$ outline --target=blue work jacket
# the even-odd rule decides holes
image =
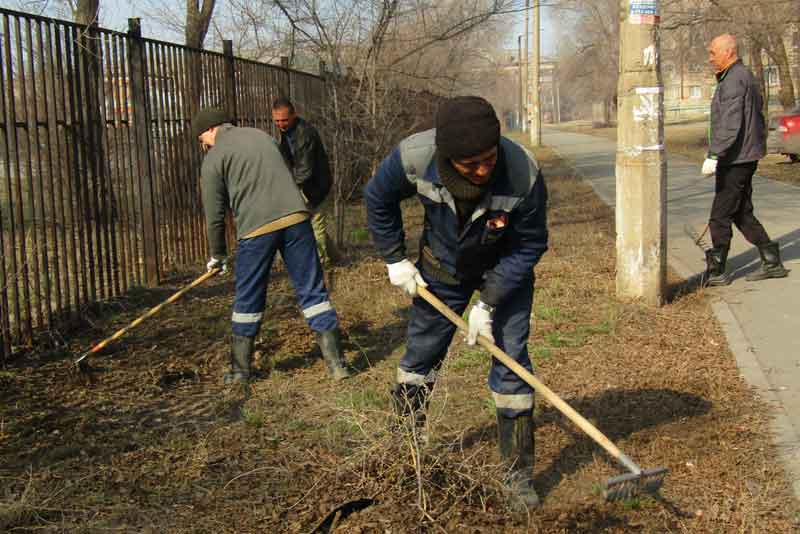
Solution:
[[[533,277],[533,268],[547,249],[548,235],[546,220],[547,190],[536,161],[528,151],[508,138],[500,137],[498,161],[490,187],[464,225],[460,227],[454,198],[442,183],[436,166],[435,129],[413,135],[402,141],[381,164],[364,190],[369,227],[376,245],[388,264],[406,259],[405,236],[400,206],[401,201],[416,194],[425,209],[424,226],[421,243],[432,260],[457,283],[473,283],[480,279],[481,300],[492,306],[498,306],[521,284]]]

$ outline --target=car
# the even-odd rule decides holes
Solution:
[[[800,106],[790,111],[774,117],[769,121],[768,148],[770,153],[777,153],[786,155],[795,163],[800,162]]]

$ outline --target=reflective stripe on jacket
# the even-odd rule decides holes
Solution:
[[[487,193],[480,201],[467,223],[460,230],[454,198],[442,184],[436,167],[435,130],[429,130],[404,139],[381,164],[365,190],[369,226],[375,242],[387,263],[393,263],[406,258],[405,237],[400,208],[400,201],[416,194],[426,210],[422,239],[442,268],[458,281],[473,280],[482,277],[481,299],[489,305],[498,305],[523,281],[533,276],[533,268],[547,249],[546,207],[547,191],[536,161],[527,150],[505,137],[501,138],[495,175]]]

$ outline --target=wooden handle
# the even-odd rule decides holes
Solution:
[[[496,358],[531,386],[549,402],[572,421],[616,459],[623,462],[628,459],[617,446],[593,425],[545,385],[536,378],[533,374],[518,363],[493,343],[483,336],[478,336],[477,341]],[[464,332],[468,332],[468,324],[458,315],[426,288],[418,285],[417,290],[418,294]]]
[[[214,276],[220,272],[220,268],[215,268],[205,273],[186,286],[175,293],[162,303],[150,309],[133,321],[127,326],[119,330],[109,337],[94,346],[86,353],[78,359],[75,363],[79,363],[88,356],[100,351],[112,342],[121,337],[130,330],[138,325],[148,318],[158,313],[165,306],[178,300],[183,294]]]

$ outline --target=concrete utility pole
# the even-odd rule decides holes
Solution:
[[[663,107],[663,88],[660,69],[659,12],[659,0],[619,0],[623,18],[620,29],[620,73],[618,87],[618,111],[616,173],[616,210],[617,297],[625,300],[634,299],[659,307],[664,302],[666,263],[666,163],[664,146]]]
[[[541,104],[540,100],[541,94],[540,79],[540,0],[534,0],[534,4],[532,16],[532,34],[531,57],[530,59],[532,84],[530,112],[530,139],[531,145],[536,147],[541,146]]]
[[[518,38],[518,69],[519,81],[517,118],[517,126],[519,129],[523,129],[524,117],[524,108],[525,86],[526,81],[524,75],[524,67],[523,69],[524,59],[522,53],[522,34]]]
[[[525,19],[524,44],[524,91],[524,101],[523,112],[522,131],[526,132],[528,129],[530,117],[529,118],[530,100],[530,63],[529,59],[530,23],[530,0],[526,0]]]

